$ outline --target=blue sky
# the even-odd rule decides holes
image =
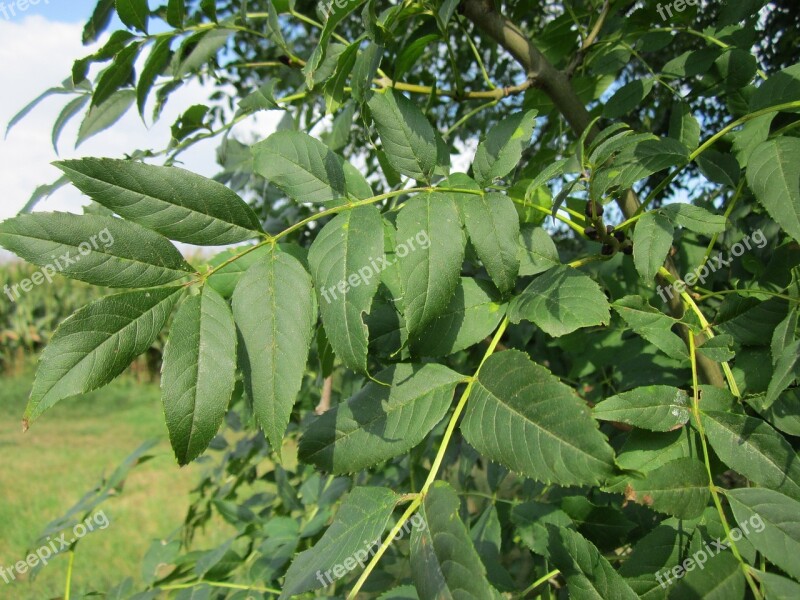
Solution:
[[[66,23],[85,22],[91,14],[97,1],[95,0],[40,0],[36,6],[29,4],[26,10],[22,11],[15,10],[16,17],[12,17],[9,12],[9,19],[15,19],[21,16],[36,15],[40,15],[51,21],[66,22]],[[9,6],[18,6],[19,0],[5,0],[5,4]],[[4,19],[2,11],[0,12],[0,19]]]

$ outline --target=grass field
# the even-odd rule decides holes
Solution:
[[[129,575],[139,582],[142,558],[152,540],[168,535],[181,525],[189,500],[189,491],[197,481],[200,465],[179,469],[169,448],[157,387],[124,377],[105,388],[83,396],[63,401],[40,418],[27,433],[22,433],[21,418],[33,376],[32,365],[16,377],[0,376],[0,565],[7,567],[25,558],[34,541],[50,521],[62,515],[105,475],[109,475],[121,461],[147,439],[157,437],[162,439],[154,451],[155,458],[132,471],[121,495],[106,502],[102,507],[110,522],[108,528],[90,533],[77,545],[72,586],[73,599],[91,590],[106,590]],[[68,561],[66,554],[55,558],[33,582],[23,580],[7,584],[0,578],[0,599],[38,600],[63,596]]]

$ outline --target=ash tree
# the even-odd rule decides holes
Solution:
[[[795,1],[686,2],[458,0],[208,1],[100,0],[82,35],[86,44],[101,38],[115,13],[124,25],[43,96],[68,99],[53,129],[54,146],[68,121],[80,119],[77,144],[110,128],[129,110],[156,121],[177,90],[195,81],[211,90],[207,104],[184,107],[167,140],[120,157],[87,157],[55,163],[64,177],[37,190],[24,212],[0,225],[0,245],[42,267],[107,227],[115,241],[62,268],[62,275],[121,290],[89,304],[60,324],[42,355],[24,419],[26,429],[58,402],[110,383],[167,328],[162,374],[165,423],[179,465],[205,457],[212,466],[197,489],[182,530],[143,557],[143,579],[121,581],[107,597],[334,598],[800,598],[800,396],[797,389],[800,238],[800,72]],[[82,216],[29,210],[62,185],[73,185],[93,201]],[[199,174],[181,168],[182,152],[207,139],[218,144],[219,172]],[[193,538],[221,518],[236,532],[217,548],[196,548]],[[172,242],[227,247],[203,264],[186,261]],[[232,131],[258,114],[278,116],[275,133]]]

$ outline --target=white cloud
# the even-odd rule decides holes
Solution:
[[[77,151],[73,147],[81,116],[76,117],[62,134],[59,146],[60,157],[53,150],[50,139],[53,123],[69,97],[57,94],[45,100],[12,130],[6,140],[0,142],[0,178],[3,200],[0,204],[0,219],[12,216],[24,206],[36,186],[54,181],[61,173],[49,163],[57,159],[87,156],[120,157],[134,149],[162,149],[170,139],[169,126],[179,114],[191,105],[206,102],[211,88],[193,81],[173,94],[159,122],[147,128],[134,108],[110,129],[87,141]],[[82,25],[51,22],[40,16],[31,16],[19,22],[0,22],[0,57],[5,91],[0,97],[0,123],[4,127],[14,114],[46,88],[57,85],[69,74],[74,60],[90,53],[93,49],[84,47],[80,43]],[[209,176],[217,172],[215,153],[219,140],[213,139],[199,144],[180,156],[185,168]],[[39,205],[39,210],[76,210],[87,200],[74,188],[66,187]],[[237,126],[236,132],[255,129],[260,132],[271,131],[276,121],[273,115],[262,115]]]
[[[147,128],[134,108],[111,128],[86,141],[77,151],[73,147],[81,117],[77,116],[61,134],[58,156],[51,146],[51,132],[54,121],[70,97],[57,94],[46,99],[13,128],[5,140],[0,139],[0,188],[3,200],[0,204],[0,220],[14,215],[25,205],[34,189],[39,185],[52,182],[60,176],[60,171],[50,164],[53,160],[86,156],[119,157],[135,149],[162,149],[170,139],[169,125],[189,106],[207,102],[211,87],[192,82],[175,92],[166,107],[159,122]],[[0,19],[0,63],[2,69],[4,93],[0,95],[0,130],[5,131],[5,126],[20,109],[46,89],[59,84],[70,74],[73,60],[90,54],[93,49],[81,45],[82,23],[69,24],[49,21],[39,15],[31,15],[23,20],[7,22]],[[214,155],[220,139],[212,139],[199,143],[180,156],[185,168],[209,177],[218,171]],[[71,186],[66,186],[38,205],[37,210],[58,210],[78,212],[87,199]],[[241,136],[256,131],[262,138],[272,131],[280,116],[274,113],[263,113],[238,125],[233,132]]]

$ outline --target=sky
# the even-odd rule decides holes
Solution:
[[[0,0],[0,79],[2,86],[0,97],[0,220],[13,216],[24,206],[37,186],[55,181],[61,173],[50,163],[55,160],[88,156],[122,158],[124,154],[138,148],[162,149],[170,140],[169,127],[181,112],[191,105],[206,102],[210,91],[197,83],[185,86],[172,96],[159,122],[150,123],[151,103],[146,112],[146,124],[134,108],[113,127],[86,141],[76,150],[74,144],[81,116],[76,117],[62,133],[57,155],[51,144],[51,130],[56,117],[71,97],[57,94],[43,101],[3,138],[7,124],[18,111],[48,87],[59,85],[69,74],[74,60],[92,53],[97,46],[84,47],[81,43],[81,31],[97,0],[40,0],[36,6],[28,5],[25,11],[18,10],[20,0]],[[199,144],[182,155],[183,168],[209,176],[216,173],[215,151],[219,141],[213,139]],[[37,206],[37,210],[80,212],[87,199],[71,186],[65,186]],[[263,113],[237,126],[234,135],[251,137],[256,129],[262,137],[270,133],[279,114]],[[120,23],[116,20],[108,30],[113,31]],[[16,7],[12,16],[11,4]]]

